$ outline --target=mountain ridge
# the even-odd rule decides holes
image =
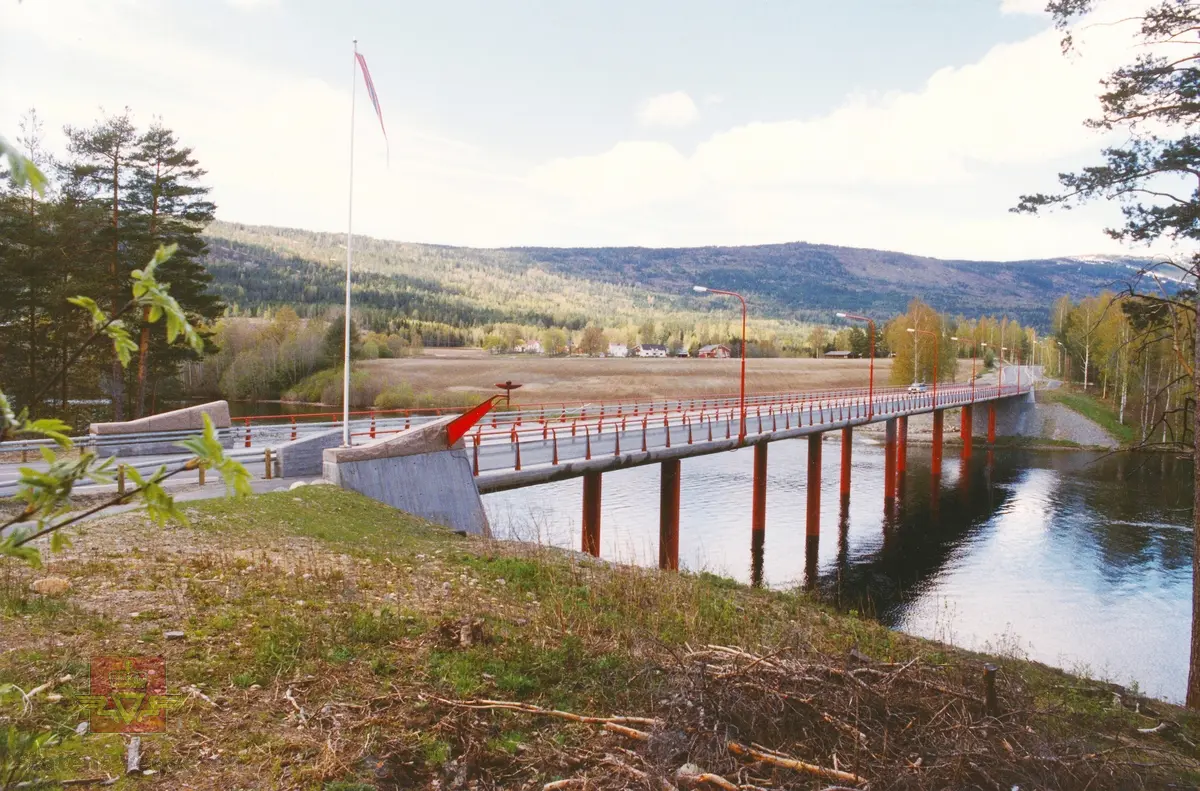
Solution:
[[[416,301],[458,305],[461,322],[509,320],[555,322],[569,314],[575,322],[646,313],[649,296],[660,310],[711,311],[715,300],[690,293],[692,284],[740,291],[753,301],[760,316],[784,320],[829,322],[840,309],[884,317],[903,311],[911,299],[918,296],[942,312],[971,316],[1004,314],[1030,324],[1046,326],[1052,302],[1064,293],[1076,298],[1125,286],[1148,257],[1085,255],[1011,261],[944,259],[890,251],[801,242],[759,245],[650,248],[634,246],[554,248],[537,246],[478,248],[394,241],[355,235],[355,265],[364,282],[379,290],[377,305],[405,312]],[[283,281],[320,280],[324,285],[315,292],[310,283],[295,283],[321,303],[338,304],[332,295],[332,274],[344,271],[344,234],[218,222],[205,231],[210,245],[209,261],[218,294],[241,305],[270,304],[268,284],[246,282],[246,266]],[[406,298],[385,299],[391,280]]]

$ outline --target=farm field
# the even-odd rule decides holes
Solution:
[[[496,392],[494,384],[508,380],[524,385],[514,393],[514,403],[593,400],[636,397],[694,396],[704,394],[733,393],[738,390],[739,359],[554,358],[531,355],[494,355],[479,349],[429,349],[418,358],[369,360],[360,365],[384,386],[407,383],[417,392],[442,393],[476,393],[482,396]],[[747,393],[867,386],[869,361],[795,358],[752,358],[747,360]],[[890,378],[892,360],[882,359],[875,362],[877,384],[886,385]],[[959,380],[969,377],[970,360],[959,364]]]

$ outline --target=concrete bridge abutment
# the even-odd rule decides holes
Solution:
[[[403,511],[469,534],[490,535],[489,527],[473,472],[471,461],[460,439],[451,445],[448,440],[447,427],[460,416],[450,415],[413,428],[389,438],[358,446],[323,449],[323,477],[329,482],[358,492]]]

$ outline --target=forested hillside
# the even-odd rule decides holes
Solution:
[[[1006,314],[1025,323],[1049,327],[1051,295],[1078,298],[1106,289],[1118,289],[1131,274],[1133,259],[1054,259],[1012,262],[949,261],[881,251],[800,243],[738,247],[672,248],[520,248],[492,250],[403,243],[359,237],[355,245],[357,304],[388,318],[401,316],[462,327],[502,321],[577,329],[591,322],[611,324],[648,315],[696,314],[728,309],[722,302],[690,293],[694,283],[743,291],[754,303],[756,315],[787,321],[829,322],[836,310],[852,310],[885,317],[904,311],[911,297],[920,296],[941,313],[969,315]],[[209,264],[219,295],[238,312],[252,314],[263,308],[287,304],[309,312],[340,304],[345,251],[343,235],[215,222],[208,230]]]

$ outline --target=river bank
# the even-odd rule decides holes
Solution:
[[[0,679],[27,689],[51,682],[28,702],[7,701],[2,715],[21,726],[72,729],[87,718],[88,662],[96,655],[160,655],[166,662],[168,692],[184,696],[162,735],[143,737],[143,766],[169,787],[346,789],[399,788],[622,788],[665,780],[675,788],[859,786],[878,788],[991,787],[1165,788],[1200,778],[1197,722],[1184,710],[1016,658],[975,654],[893,632],[858,616],[836,613],[800,592],[754,590],[713,575],[666,573],[580,559],[578,555],[505,542],[464,538],[333,487],[306,487],[244,499],[186,504],[191,527],[156,528],[135,512],[91,523],[39,572],[9,563],[0,574]],[[126,741],[118,734],[88,734],[47,750],[48,772],[59,778],[122,776]],[[48,575],[70,580],[71,590],[59,599],[31,594],[30,581]],[[987,663],[996,663],[996,706],[989,715],[983,672]]]

